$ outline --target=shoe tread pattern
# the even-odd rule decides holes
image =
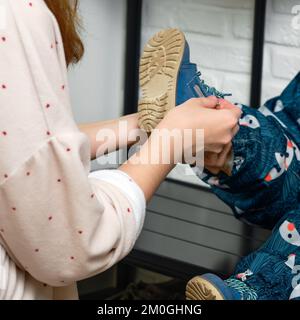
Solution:
[[[175,106],[176,96],[176,88],[177,76],[180,66],[184,50],[185,40],[183,33],[177,29],[168,29],[159,32],[147,43],[140,61],[140,84],[142,97],[139,103],[139,127],[150,133],[164,117],[167,111]]]
[[[216,288],[209,282],[204,279],[200,277],[196,277],[194,278],[188,282],[186,289],[186,299],[189,300],[223,300],[223,298]]]

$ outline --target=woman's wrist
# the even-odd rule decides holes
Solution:
[[[154,130],[152,134],[147,141],[136,154],[131,157],[127,162],[120,167],[120,169],[132,177],[134,181],[138,184],[143,191],[147,200],[150,200],[156,190],[171,170],[174,168],[175,164],[172,154],[173,147],[169,147],[169,155],[167,150],[165,150],[161,139],[158,138],[159,130]]]
[[[178,123],[177,109],[171,109],[165,116],[159,124],[153,134],[153,141],[156,136],[160,136],[162,141],[162,149],[161,151],[164,157],[170,157],[172,164],[176,165],[176,164],[184,161],[184,153],[185,147],[184,135],[184,131],[182,127],[182,122],[177,125]],[[186,130],[191,130],[190,128]]]
[[[138,130],[138,114],[132,114],[130,115],[124,116],[118,119],[107,121],[82,124],[78,126],[80,131],[85,134],[86,134],[90,141],[91,147],[91,159],[94,159],[107,153],[111,152],[134,145],[138,140],[138,135],[135,141],[135,134],[131,134]],[[107,135],[110,131],[111,139],[107,140]],[[102,135],[101,136],[101,132],[106,133]],[[133,138],[129,139],[131,135]],[[105,139],[103,139],[103,135]]]

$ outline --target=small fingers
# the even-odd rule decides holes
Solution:
[[[219,168],[207,166],[204,167],[208,170],[208,171],[214,175],[218,175],[221,171],[221,169]]]
[[[218,168],[223,168],[225,164],[227,161],[228,155],[231,153],[232,145],[233,144],[229,143],[223,148],[222,152],[218,153],[209,152],[205,153],[204,160],[205,166],[217,167]]]
[[[217,162],[218,158],[218,154],[216,153],[210,152],[206,152],[204,156],[204,162],[205,166],[215,166],[215,165]]]
[[[205,157],[205,168],[215,175],[219,174],[222,171],[228,175],[229,177],[231,174],[231,169],[229,165],[229,162],[232,155],[232,144],[230,143],[225,147],[223,151],[219,154],[208,153]]]

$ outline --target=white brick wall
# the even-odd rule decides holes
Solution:
[[[190,44],[192,61],[197,63],[208,84],[216,86],[220,90],[232,92],[234,96],[232,100],[244,103],[249,103],[250,89],[250,79],[252,48],[253,20],[254,0],[144,0],[143,17],[143,35],[142,40],[144,44],[151,35],[162,28],[177,27],[183,30]],[[262,101],[279,94],[289,81],[300,69],[300,31],[292,28],[291,23],[293,16],[291,10],[294,5],[300,5],[300,0],[269,0],[267,10],[264,71]]]
[[[290,0],[269,0],[267,10],[266,32],[265,39],[266,46],[264,70],[263,95],[264,100],[280,93],[288,83],[300,70],[300,30],[295,30],[292,26],[292,19],[295,17],[292,13],[293,6],[300,5],[300,1]]]

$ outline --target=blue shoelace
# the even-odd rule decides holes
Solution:
[[[199,78],[200,82],[201,90],[204,90],[205,96],[207,96],[212,95],[218,97],[216,98],[220,98],[224,99],[224,97],[228,96],[232,96],[232,94],[227,93],[223,93],[217,90],[216,88],[208,86],[205,82],[205,81],[200,78],[202,74],[200,73],[202,72],[198,71],[195,76]]]
[[[231,288],[236,290],[241,296],[241,300],[257,300],[258,296],[254,289],[253,289],[246,285],[247,284],[235,278],[230,278],[224,281],[230,288]]]

